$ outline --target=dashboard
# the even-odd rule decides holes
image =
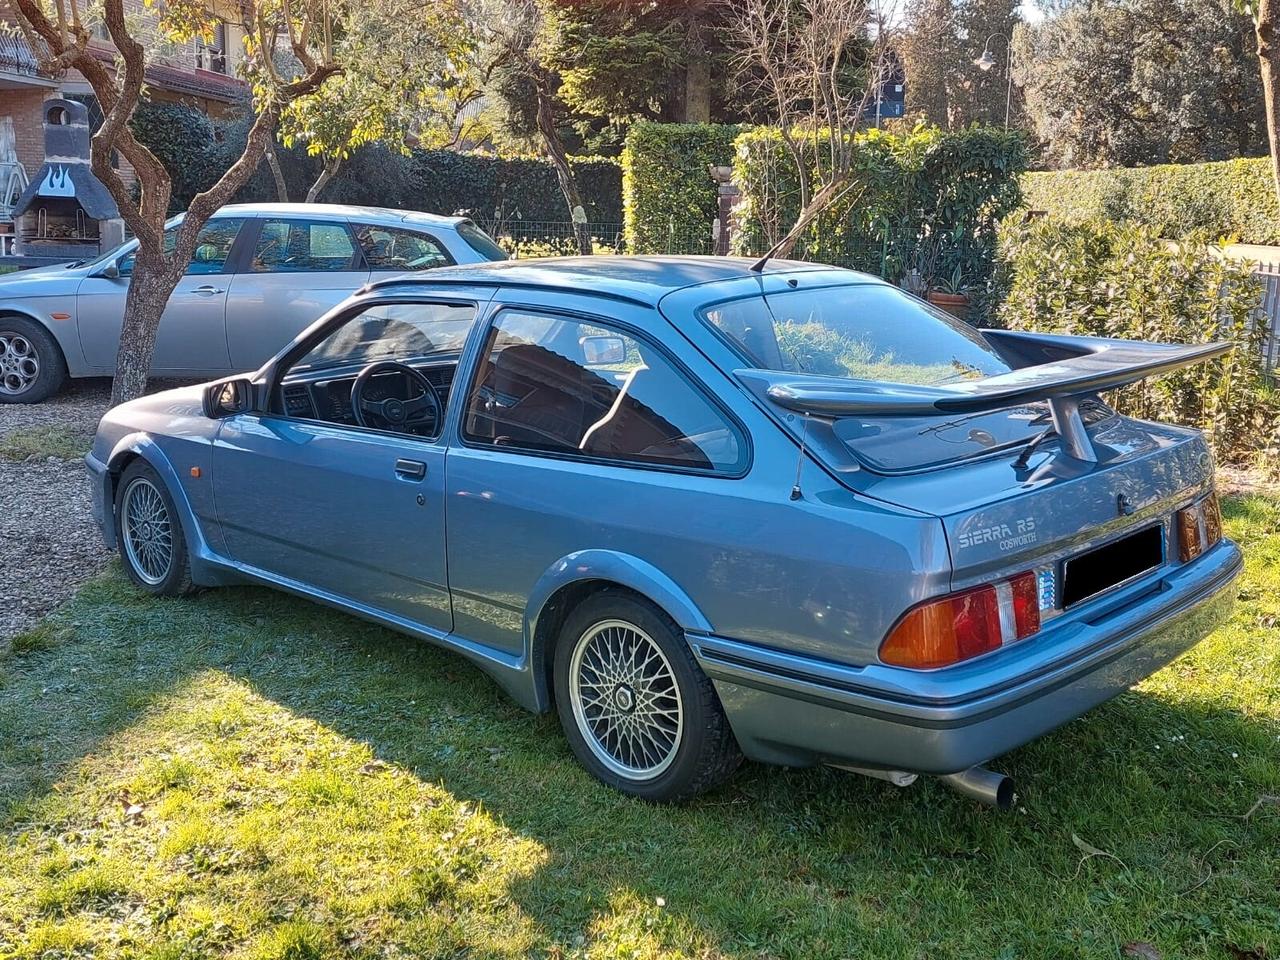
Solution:
[[[318,371],[311,375],[305,374],[287,380],[280,388],[279,407],[287,416],[350,425],[357,425],[351,402],[351,391],[360,369],[345,368],[342,374],[337,375],[331,370]],[[373,376],[364,388],[365,399],[376,402],[390,398],[405,400],[421,393],[420,389],[403,375],[393,370]],[[456,361],[443,364],[413,364],[437,390],[442,406],[446,406],[456,367]]]

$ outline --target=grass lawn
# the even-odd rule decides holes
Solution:
[[[553,718],[526,715],[459,658],[301,601],[260,589],[226,589],[171,603],[141,598],[114,566],[52,619],[17,640],[0,669],[0,957],[550,957],[1026,958],[1157,957],[1280,958],[1280,696],[1280,503],[1257,497],[1229,502],[1229,532],[1247,546],[1244,600],[1229,626],[1137,690],[994,764],[1018,778],[1018,812],[1000,816],[923,779],[909,790],[831,770],[744,769],[727,788],[688,806],[660,809],[597,786],[572,760]]]
[[[16,429],[0,436],[0,458],[19,461],[32,457],[40,458],[55,457],[62,459],[81,459],[89,450],[93,440],[94,424],[86,424],[77,427],[55,424]]]

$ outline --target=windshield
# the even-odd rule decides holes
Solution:
[[[509,259],[508,254],[486,233],[471,221],[467,220],[458,223],[455,229],[459,236],[478,254],[488,260],[497,261]]]
[[[705,318],[731,340],[757,368],[860,379],[926,385],[981,378],[1010,370],[973,327],[934,309],[889,285],[862,284],[778,293],[721,304],[705,311]]]

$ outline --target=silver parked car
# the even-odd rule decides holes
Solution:
[[[233,205],[222,208],[205,226],[187,273],[174,291],[162,319],[153,355],[152,374],[176,377],[209,378],[259,367],[319,316],[371,280],[448,265],[507,259],[500,247],[469,219],[398,210],[334,205],[273,203]],[[0,403],[37,403],[57,392],[68,377],[112,376],[136,241],[130,241],[94,260],[25,271],[0,280]],[[182,221],[179,216],[168,224],[171,231]]]

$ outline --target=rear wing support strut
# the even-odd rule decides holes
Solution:
[[[1087,462],[1097,462],[1098,458],[1084,424],[1079,409],[1079,397],[1056,397],[1048,400],[1053,425],[1067,453],[1075,459]]]

